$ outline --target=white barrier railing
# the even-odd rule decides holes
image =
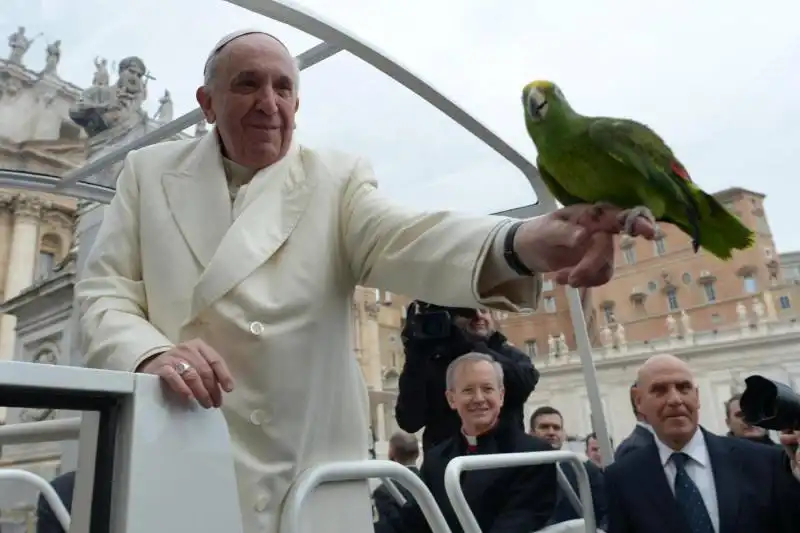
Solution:
[[[549,463],[568,463],[575,469],[583,512],[583,519],[585,527],[587,533],[596,533],[596,526],[589,477],[581,459],[576,453],[567,451],[548,451],[546,452],[532,452],[466,456],[458,457],[451,460],[448,465],[445,472],[445,488],[454,510],[465,533],[482,533],[478,524],[467,502],[460,483],[461,475],[464,471],[528,466],[539,465]]]
[[[33,422],[16,423],[0,427],[0,445],[9,445],[59,441],[64,440],[75,440],[79,438],[81,421],[80,417],[60,419]]]
[[[0,480],[6,480],[22,482],[33,486],[39,490],[49,505],[64,531],[69,531],[71,520],[70,515],[57,493],[49,483],[41,477],[28,471],[16,469],[0,469]]]
[[[78,439],[80,434],[81,417],[74,418],[18,423],[0,427],[0,445],[25,444]],[[47,480],[37,475],[25,470],[9,468],[10,469],[0,469],[0,480],[6,480],[22,482],[33,486],[38,490],[49,505],[64,531],[69,531],[71,520],[70,515],[59,496]]]
[[[300,522],[302,514],[302,506],[312,492],[322,484],[347,481],[367,480],[373,478],[387,478],[398,482],[408,489],[424,515],[433,533],[451,533],[448,525],[432,494],[421,479],[416,474],[406,467],[394,462],[383,460],[367,460],[331,463],[312,467],[302,473],[294,483],[285,501],[280,521],[280,533],[296,533],[300,531]]]

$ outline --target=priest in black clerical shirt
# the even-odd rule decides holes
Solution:
[[[454,360],[446,371],[446,393],[449,404],[460,416],[462,423],[462,431],[426,452],[421,469],[421,476],[437,501],[453,533],[459,533],[463,531],[448,499],[444,485],[444,473],[449,460],[462,455],[546,451],[552,450],[547,442],[527,434],[516,425],[498,421],[504,393],[502,367],[487,354],[469,353]],[[555,465],[543,465],[472,471],[464,474],[462,484],[466,499],[483,533],[530,533],[545,526],[554,510],[557,490],[557,479]],[[375,533],[413,533],[430,531],[422,513],[416,504],[407,504],[391,519],[383,519],[375,524]]]

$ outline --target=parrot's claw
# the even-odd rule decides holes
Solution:
[[[591,215],[593,220],[597,221],[601,218],[606,211],[613,211],[617,209],[613,204],[604,202],[597,202],[592,205]]]
[[[650,209],[645,206],[638,206],[622,213],[621,216],[624,217],[624,225],[623,232],[631,237],[635,237],[637,236],[634,230],[634,224],[637,218],[642,217],[648,220],[651,224],[655,225],[655,218]]]

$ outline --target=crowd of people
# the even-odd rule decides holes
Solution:
[[[800,513],[794,504],[800,497],[800,472],[795,433],[782,434],[783,445],[773,441],[766,430],[750,424],[743,417],[738,394],[725,401],[728,436],[714,435],[699,425],[699,392],[690,366],[673,355],[655,355],[639,368],[630,392],[632,409],[637,421],[629,436],[615,448],[615,462],[604,468],[595,433],[584,438],[585,463],[592,493],[592,511],[598,528],[611,533],[780,533],[800,530]],[[412,332],[426,329],[407,323],[403,336],[408,356],[401,377],[396,419],[401,428],[411,433],[421,429],[422,419],[407,416],[410,401],[415,412],[429,413],[423,437],[421,469],[417,471],[444,512],[452,531],[463,531],[444,490],[443,477],[448,461],[457,456],[563,449],[566,440],[565,419],[554,406],[541,406],[532,413],[526,430],[518,415],[539,377],[529,358],[508,356],[515,350],[495,328],[490,314],[476,309],[470,314],[461,308],[449,311],[452,327],[447,336],[429,340],[424,365]],[[576,472],[560,464],[474,472],[461,481],[464,492],[482,532],[528,533],[584,517],[579,499]],[[405,504],[398,503],[382,484],[375,491],[376,533],[413,533],[427,531],[421,512],[407,492]],[[416,469],[420,456],[415,436],[402,431],[390,439],[389,458]],[[416,383],[428,383],[427,394],[419,394]],[[445,402],[451,411],[425,406]],[[527,389],[520,388],[519,375],[527,376]],[[415,309],[432,309],[426,304],[415,302]],[[420,315],[412,315],[410,321],[421,320]],[[436,383],[445,390],[431,390]]]

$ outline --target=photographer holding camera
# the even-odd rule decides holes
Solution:
[[[445,394],[446,386],[445,377],[448,364],[459,356],[472,352],[484,353],[493,357],[503,368],[505,395],[500,418],[524,427],[523,405],[539,380],[539,374],[526,354],[509,344],[504,336],[496,330],[489,311],[465,308],[443,307],[415,300],[409,307],[402,335],[406,358],[403,370],[399,378],[399,393],[395,410],[396,420],[400,428],[409,433],[415,433],[424,427],[423,449],[427,450],[459,432],[461,423],[459,417],[448,405]]]

